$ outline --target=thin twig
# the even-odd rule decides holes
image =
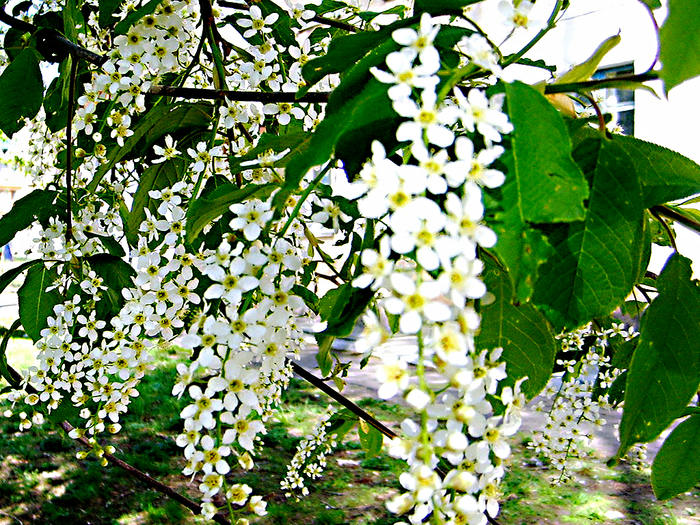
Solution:
[[[691,218],[681,214],[665,205],[659,205],[651,207],[649,212],[663,216],[680,223],[700,235],[700,222],[696,221]]]
[[[675,251],[678,252],[678,248],[675,239],[675,235],[668,224],[655,208],[656,207],[652,207],[649,211],[654,218],[659,222],[660,222],[662,226],[667,233],[670,239],[672,245]]]
[[[127,472],[134,477],[142,481],[159,492],[180,503],[195,513],[201,513],[201,506],[168,486],[111,454],[105,452],[103,456],[108,462],[118,467]],[[212,519],[216,522],[225,525],[230,525],[230,520],[222,514],[216,513]],[[68,421],[62,421],[59,426],[66,432],[70,433],[74,428]],[[75,439],[87,448],[93,448],[88,439],[84,437],[80,437]]]
[[[331,92],[322,92],[308,93],[302,97],[296,98],[296,94],[292,92],[266,92],[225,90],[190,88],[158,85],[151,87],[147,93],[151,95],[176,97],[177,98],[220,100],[244,101],[248,102],[255,101],[269,103],[278,103],[285,102],[292,103],[296,102],[317,103],[326,103],[330,97]]]
[[[583,93],[583,96],[590,102],[593,107],[598,119],[600,132],[601,132],[604,138],[607,137],[606,132],[607,134],[607,129],[604,116],[599,106],[593,97],[588,94]]]
[[[551,94],[575,92],[584,92],[611,87],[614,87],[629,83],[641,83],[658,79],[658,73],[654,72],[647,72],[640,74],[628,75],[611,78],[585,81],[572,83],[558,84],[550,84],[545,86],[544,94]]]
[[[293,361],[287,360],[295,373],[313,385],[378,430],[384,435],[392,439],[398,437],[394,432],[344,396],[327,385],[321,380]]]
[[[69,81],[69,93],[67,117],[66,138],[66,205],[67,211],[66,234],[66,242],[70,241],[73,237],[72,224],[72,157],[73,153],[72,144],[72,124],[74,109],[77,72],[79,58],[75,55],[70,55],[71,61],[71,65]]]

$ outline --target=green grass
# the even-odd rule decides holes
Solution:
[[[78,449],[71,440],[46,425],[19,434],[16,421],[2,418],[0,424],[0,525],[20,523],[119,525],[156,524],[168,525],[204,523],[202,519],[113,466],[102,468],[95,459],[80,461],[74,457]],[[233,470],[230,479],[250,485],[256,494],[265,495],[269,515],[262,518],[241,513],[257,525],[392,525],[402,519],[386,512],[385,502],[401,490],[397,478],[404,469],[403,462],[382,454],[367,459],[353,430],[328,458],[325,474],[309,486],[310,494],[299,501],[285,498],[278,486],[299,443],[331,403],[306,383],[293,379],[277,417],[269,421],[262,442],[268,454],[256,457],[256,467],[250,471]],[[601,463],[588,462],[571,483],[553,487],[549,482],[551,472],[544,470],[523,441],[515,444],[502,488],[502,510],[498,520],[501,525],[580,525],[610,522],[605,514],[616,510],[626,517],[613,523],[641,523],[645,525],[673,525],[700,513],[698,496],[683,496],[669,503],[655,502],[650,491],[648,475],[623,468],[610,470]],[[182,358],[177,349],[159,352],[157,368],[145,378],[128,414],[123,417],[123,431],[112,439],[118,456],[197,501],[198,487],[180,474],[185,462],[174,440],[183,427],[179,414],[186,401],[170,397],[177,361]],[[363,399],[358,404],[395,429],[405,416],[405,409],[383,401]],[[20,362],[31,363],[31,345],[25,345],[15,354]]]

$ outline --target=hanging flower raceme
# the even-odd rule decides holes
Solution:
[[[519,380],[513,387],[501,388],[498,384],[506,378],[505,364],[499,361],[501,350],[477,349],[473,340],[480,320],[473,303],[485,295],[486,289],[479,276],[484,264],[478,259],[478,247],[492,247],[496,241],[495,233],[482,223],[484,212],[480,186],[496,187],[504,181],[501,173],[488,167],[504,150],[491,145],[512,129],[506,117],[475,88],[466,99],[458,92],[454,104],[437,98],[439,54],[431,43],[440,28],[424,13],[419,31],[397,30],[392,37],[405,47],[386,60],[390,73],[374,68],[376,79],[388,84],[394,110],[406,120],[397,129],[396,140],[410,145],[397,153],[404,157],[401,167],[388,158],[383,144],[372,144],[373,155],[355,184],[359,207],[387,224],[378,249],[365,249],[360,261],[365,270],[352,284],[383,291],[377,305],[398,320],[398,334],[414,334],[418,344],[411,359],[385,351],[378,374],[380,397],[387,400],[401,395],[416,415],[402,424],[403,436],[390,442],[389,454],[407,461],[409,470],[399,477],[405,492],[388,503],[390,511],[408,515],[411,523],[420,523],[432,516],[432,522],[483,524],[498,513],[498,485],[504,473],[502,462],[511,452],[506,439],[518,430],[523,399]],[[477,137],[454,136],[458,121],[470,132],[481,134],[483,149],[477,151]],[[494,396],[506,407],[497,416],[490,400]]]

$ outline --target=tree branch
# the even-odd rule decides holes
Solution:
[[[333,389],[318,378],[293,361],[287,360],[295,373],[323,392],[359,417],[378,430],[384,435],[392,439],[399,436],[391,430],[354,403],[338,392]]]
[[[42,30],[39,35],[37,26],[11,16],[6,13],[4,9],[0,8],[0,21],[18,30],[35,35],[47,44],[56,46],[77,58],[83,59],[89,62],[99,66],[103,65],[109,58],[105,55],[100,55],[92,52],[74,43],[58,33],[50,30]]]
[[[361,30],[350,24],[327,18],[316,14],[311,20],[322,24],[352,32],[357,32]],[[245,3],[235,2],[224,0],[218,0],[217,2],[220,6],[234,9],[245,10],[249,10],[249,5]]]
[[[103,456],[108,462],[127,472],[132,476],[142,481],[152,488],[166,496],[178,502],[196,514],[201,514],[202,506],[176,491],[171,487],[153,478],[149,475],[109,453],[105,452]],[[218,513],[213,516],[213,521],[222,525],[231,525],[230,519],[222,514]],[[73,439],[90,450],[94,447],[85,436]],[[68,435],[75,428],[67,421],[63,421],[58,424]],[[22,377],[9,363],[7,367],[12,377]],[[26,392],[37,392],[31,385],[27,384],[25,388]]]
[[[650,212],[666,217],[683,225],[692,230],[696,233],[700,234],[700,222],[694,220],[686,216],[681,214],[669,207],[664,205],[650,207]]]
[[[627,83],[641,83],[659,79],[658,74],[654,71],[640,74],[621,76],[613,78],[594,80],[564,84],[550,84],[545,86],[544,94],[550,94],[576,92],[589,91],[610,87],[615,87]]]
[[[152,87],[146,92],[151,95],[181,98],[198,99],[245,101],[247,102],[256,101],[267,103],[276,103],[285,102],[292,103],[296,102],[315,103],[326,103],[330,97],[331,92],[324,92],[308,93],[301,97],[297,98],[295,93],[291,92],[272,92],[238,91],[207,89],[157,85]]]

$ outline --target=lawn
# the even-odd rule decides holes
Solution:
[[[18,433],[16,418],[0,420],[0,525],[40,523],[62,525],[66,523],[99,525],[132,524],[193,524],[205,521],[115,467],[101,467],[95,459],[76,460],[77,444],[48,424]],[[302,381],[293,380],[275,421],[270,423],[262,444],[270,454],[260,455],[252,471],[233,471],[229,477],[252,487],[255,494],[266,495],[268,515],[263,518],[245,516],[259,525],[389,525],[401,520],[385,511],[385,502],[401,489],[397,480],[403,463],[382,454],[368,459],[361,449],[356,432],[351,432],[328,459],[327,471],[311,488],[310,494],[299,501],[286,499],[279,485],[300,440],[327,409],[330,400]],[[502,490],[502,509],[497,522],[502,525],[614,523],[628,525],[665,525],[700,522],[700,502],[695,492],[665,503],[656,502],[650,490],[648,471],[637,472],[627,468],[609,469],[602,463],[589,462],[568,484],[553,486],[548,483],[552,473],[527,447],[528,437],[518,434]],[[183,427],[179,415],[184,402],[169,396],[177,363],[184,355],[176,348],[159,351],[157,368],[142,382],[141,396],[132,403],[121,433],[112,439],[118,457],[196,500],[199,496],[196,486],[180,473],[185,463],[174,440]],[[395,430],[405,415],[404,409],[383,401],[357,399],[358,404]],[[25,340],[13,340],[10,356],[26,366],[31,363],[31,345]],[[0,402],[0,412],[6,403]]]

